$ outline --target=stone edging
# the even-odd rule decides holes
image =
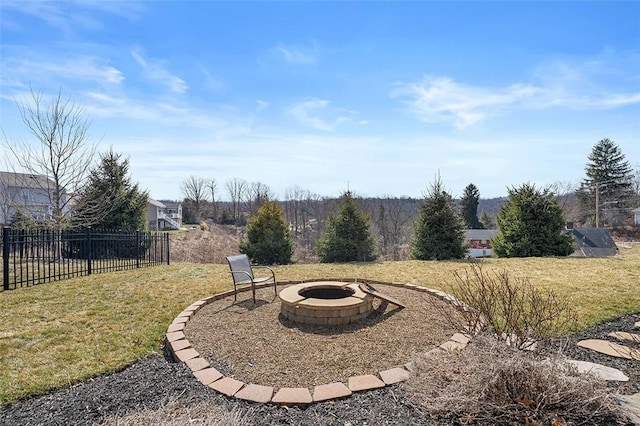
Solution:
[[[258,403],[272,403],[284,405],[305,405],[350,396],[353,392],[364,391],[380,388],[406,380],[410,374],[411,364],[406,365],[381,371],[376,375],[371,374],[349,377],[347,385],[339,382],[315,386],[312,395],[308,388],[282,388],[276,391],[273,387],[247,383],[223,375],[215,368],[193,348],[183,332],[187,323],[198,310],[208,304],[234,294],[233,289],[198,301],[193,303],[180,313],[168,327],[165,337],[165,342],[176,361],[185,362],[197,379],[203,384],[227,396]],[[458,307],[463,305],[453,297],[442,291],[419,286],[415,284],[344,278],[340,279],[313,279],[312,281],[364,282],[398,287],[431,294]],[[440,345],[440,349],[450,351],[461,351],[470,340],[469,334],[455,333],[445,342]],[[305,281],[283,281],[277,283],[284,285],[299,284]],[[266,288],[268,284],[256,285],[256,289]],[[237,292],[249,291],[251,287],[244,287]]]

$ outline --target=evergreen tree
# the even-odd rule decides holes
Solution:
[[[33,230],[38,228],[38,224],[36,222],[33,217],[26,213],[22,209],[18,209],[13,216],[11,223],[11,227],[15,229],[28,230]]]
[[[411,250],[413,258],[420,260],[439,260],[464,258],[467,253],[467,248],[464,242],[464,223],[458,212],[454,209],[452,197],[446,192],[438,176],[429,189],[426,197],[421,203],[414,224],[413,237]]]
[[[330,214],[327,220],[326,228],[317,242],[317,253],[322,263],[358,261],[367,261],[375,259],[375,242],[371,233],[371,219],[358,204],[349,191],[342,195],[338,205],[338,210],[336,214]]]
[[[582,182],[578,195],[584,218],[598,226],[595,222],[596,214],[596,204],[599,210],[598,215],[602,213],[602,206],[606,206],[610,212],[620,212],[632,202],[633,194],[633,171],[630,164],[615,142],[609,139],[602,139],[594,145],[588,158],[588,162],[585,168],[586,177]],[[619,214],[607,215],[609,220],[613,220],[616,225],[621,219]],[[596,192],[598,199],[596,203]]]
[[[467,229],[483,229],[483,224],[478,220],[477,212],[480,196],[478,188],[471,182],[464,190],[461,200],[461,206],[462,216],[466,225]]]
[[[554,193],[548,189],[540,190],[533,185],[527,183],[518,188],[510,188],[508,200],[500,208],[497,219],[499,233],[492,241],[492,246],[495,254],[501,257],[530,257],[553,256],[565,256],[574,252],[572,235],[562,233],[566,223],[563,211]]]
[[[483,229],[496,229],[497,225],[496,223],[496,219],[493,215],[489,215],[485,210],[482,210],[479,219],[483,227]]]
[[[253,261],[259,264],[267,265],[278,264],[290,264],[293,253],[294,244],[291,237],[288,224],[285,219],[283,210],[277,201],[265,201],[248,223],[247,228],[247,238],[240,242],[240,252],[246,254]]]
[[[140,190],[137,184],[133,184],[128,174],[129,170],[129,159],[121,159],[121,154],[117,154],[111,151],[100,155],[100,163],[91,171],[88,183],[78,197],[78,208],[75,213],[74,218],[84,223],[88,223],[98,229],[135,231],[145,229],[147,224],[146,220],[148,197],[148,192]]]

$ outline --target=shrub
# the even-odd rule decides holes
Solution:
[[[568,301],[559,299],[552,290],[544,291],[537,289],[526,279],[512,279],[506,270],[489,273],[485,272],[480,264],[471,264],[464,274],[454,271],[454,283],[448,285],[447,292],[471,308],[462,311],[469,330],[476,330],[483,326],[511,345],[522,349],[541,339],[558,335],[576,320],[576,314]],[[456,321],[459,316],[453,316],[445,312],[446,317]],[[463,324],[453,324],[460,329]]]
[[[430,188],[426,197],[421,203],[414,224],[414,233],[411,248],[413,258],[420,260],[435,260],[460,259],[466,256],[467,248],[464,242],[464,225],[462,219],[453,207],[452,197],[444,189],[439,176]]]
[[[286,264],[291,263],[291,259],[293,252],[293,242],[291,238],[288,225],[284,217],[284,213],[277,201],[266,201],[259,209],[256,215],[252,217],[247,226],[247,238],[240,243],[240,252],[248,255],[251,260],[257,263],[265,265],[278,264]]]
[[[475,423],[495,425],[559,425],[576,424],[603,425],[619,424],[621,417],[617,410],[617,405],[609,393],[605,382],[593,375],[582,374],[560,357],[540,359],[531,352],[517,350],[486,336],[476,337],[462,352],[454,354],[440,350],[434,350],[418,356],[413,360],[413,373],[405,384],[410,398],[433,417],[447,418],[464,424]]]
[[[371,219],[360,207],[348,191],[341,196],[336,214],[330,214],[327,221],[326,229],[320,237],[317,244],[317,251],[320,261],[324,263],[358,261],[367,261],[375,259],[375,242],[371,234]]]
[[[519,188],[510,188],[508,201],[500,206],[497,221],[500,233],[491,241],[495,255],[502,257],[565,256],[570,254],[574,251],[572,235],[562,233],[566,224],[565,216],[556,196],[548,189],[540,190],[531,184],[524,184]]]

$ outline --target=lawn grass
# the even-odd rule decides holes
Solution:
[[[103,373],[120,369],[148,354],[160,351],[164,332],[175,316],[191,303],[204,297],[232,288],[227,265],[177,263],[170,265],[88,276],[0,293],[0,405],[26,396],[43,392]],[[605,320],[640,311],[640,246],[632,249],[621,249],[620,255],[613,258],[578,259],[570,258],[489,259],[482,261],[485,269],[507,269],[513,277],[528,277],[535,286],[551,289],[574,305],[580,320],[569,332],[582,330]],[[384,281],[408,282],[444,290],[452,281],[452,270],[464,270],[466,262],[443,262],[401,261],[354,264],[307,264],[282,266],[275,269],[278,280],[294,280],[318,278],[361,278]]]

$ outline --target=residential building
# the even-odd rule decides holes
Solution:
[[[53,204],[55,186],[54,182],[49,179],[45,176],[29,174],[8,172],[0,172],[0,224],[7,225],[11,223],[16,213],[19,211],[39,222],[44,222],[53,218],[54,202]],[[64,209],[68,209],[68,194],[63,190],[61,205]]]
[[[159,201],[149,198],[148,203],[147,217],[149,229],[154,230],[180,229],[182,222],[182,207],[180,203],[169,203],[165,204]]]
[[[468,256],[473,258],[482,257],[490,257],[492,253],[491,239],[497,235],[499,231],[498,230],[476,229],[468,229],[464,231],[465,233],[464,238],[469,247],[468,252]]]

